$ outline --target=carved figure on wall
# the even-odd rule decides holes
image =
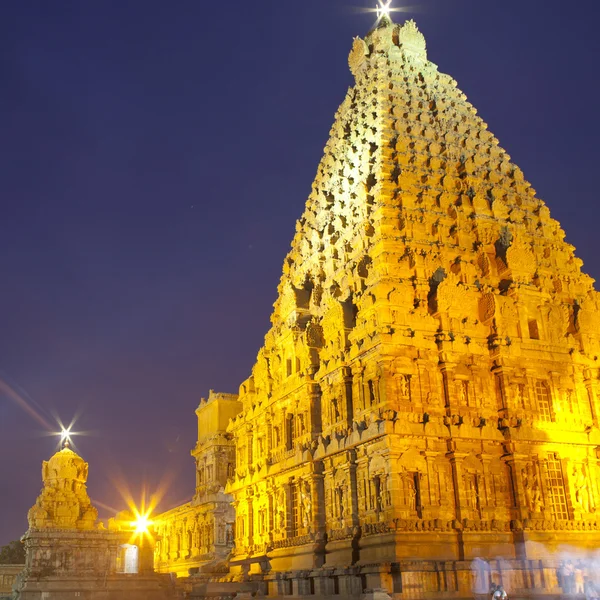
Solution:
[[[345,511],[344,508],[344,486],[340,486],[335,489],[335,496],[337,500],[338,510],[338,516],[340,520],[344,518]]]
[[[233,545],[234,541],[234,534],[233,527],[232,523],[226,523],[225,526],[225,540],[226,544],[230,546]]]
[[[515,404],[516,408],[521,409],[525,409],[525,388],[524,384],[518,384],[514,385],[514,392]]]
[[[310,522],[312,518],[312,503],[310,485],[308,482],[304,482],[300,488],[300,492],[302,507],[302,515],[303,527],[308,528],[310,527]]]
[[[407,481],[408,499],[408,506],[411,511],[416,511],[417,507],[417,492],[414,481],[413,477],[408,477]]]
[[[332,414],[333,418],[333,422],[337,422],[340,420],[340,416],[339,405],[338,407],[339,402],[337,398],[333,398],[332,401],[332,407],[333,409]]]
[[[280,427],[276,425],[273,429],[274,435],[274,447],[277,448],[281,444],[281,440]]]
[[[588,482],[583,466],[575,466],[573,473],[575,494],[575,503],[581,508],[583,512],[590,512],[590,498]]]
[[[530,463],[522,471],[522,476],[527,506],[530,512],[537,513],[541,512],[543,504],[542,505],[541,491],[538,477],[535,468],[535,466]]]
[[[468,382],[460,380],[457,383],[459,404],[462,406],[468,406]]]
[[[410,399],[410,389],[409,380],[408,376],[402,374],[398,375],[398,385],[399,395],[401,399],[406,400]]]
[[[283,532],[286,526],[285,509],[286,505],[285,492],[283,488],[279,490],[277,498],[277,514],[278,528]]]
[[[475,473],[465,473],[463,477],[466,505],[470,508],[480,513],[481,509],[481,502],[479,480],[479,476]]]

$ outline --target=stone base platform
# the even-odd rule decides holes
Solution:
[[[186,587],[191,590],[189,597],[194,600],[237,600],[253,598],[269,598],[275,600],[444,600],[474,599],[488,600],[492,582],[503,585],[510,598],[557,598],[562,595],[557,576],[558,563],[550,560],[479,560],[475,561],[410,561],[380,565],[366,565],[342,569],[321,569],[249,576],[243,581],[194,581],[194,577],[190,578]]]
[[[170,576],[146,575],[124,575],[112,575],[105,578],[91,577],[45,577],[41,578],[29,577],[19,577],[15,585],[13,600],[74,600],[78,599],[93,600],[171,600],[176,597],[174,588],[171,584]]]

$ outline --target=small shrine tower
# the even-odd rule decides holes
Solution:
[[[148,548],[148,543],[132,536],[133,525],[130,519],[110,519],[109,531],[97,520],[98,511],[92,504],[87,492],[88,465],[71,447],[66,439],[63,448],[42,464],[43,489],[28,514],[29,529],[22,538],[26,548],[26,565],[13,586],[13,597],[17,600],[59,600],[79,594],[90,600],[114,600],[125,597],[132,600],[166,600],[169,596],[167,588],[152,571],[152,548]]]

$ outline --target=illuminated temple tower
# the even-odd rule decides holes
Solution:
[[[588,549],[600,544],[598,509],[600,502],[598,413],[599,297],[562,229],[453,80],[427,59],[425,39],[412,21],[397,26],[384,16],[365,39],[355,38],[348,62],[356,81],[339,108],[310,194],[285,263],[270,328],[249,379],[240,386],[242,410],[228,428],[235,435],[236,467],[226,491],[233,495],[236,520],[232,573],[265,574],[271,593],[333,593],[360,594],[364,588],[403,589],[403,570],[423,571],[413,580],[422,593],[458,584],[439,582],[440,561],[469,561],[479,556],[524,560],[541,557],[561,543]],[[341,576],[337,579],[310,578],[329,569]]]
[[[29,529],[23,537],[26,554],[26,568],[19,574],[13,587],[13,600],[64,600],[80,597],[90,600],[165,600],[171,596],[169,583],[153,574],[151,545],[146,536],[133,533],[133,515],[126,510],[108,521],[108,530],[97,519],[98,511],[92,504],[87,492],[88,464],[66,444],[42,465],[43,486],[34,506],[28,512]]]

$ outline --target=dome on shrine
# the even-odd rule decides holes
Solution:
[[[51,528],[56,529],[82,529],[87,530],[95,528],[98,513],[96,508],[92,505],[86,489],[86,483],[88,475],[88,464],[66,444],[63,448],[42,464],[42,475],[43,487],[35,505],[29,510],[28,517],[30,528],[37,529]]]
[[[65,446],[48,460],[43,462],[43,469],[42,478],[44,482],[54,480],[75,480],[84,483],[87,481],[88,471],[88,465],[81,457],[68,446]]]

